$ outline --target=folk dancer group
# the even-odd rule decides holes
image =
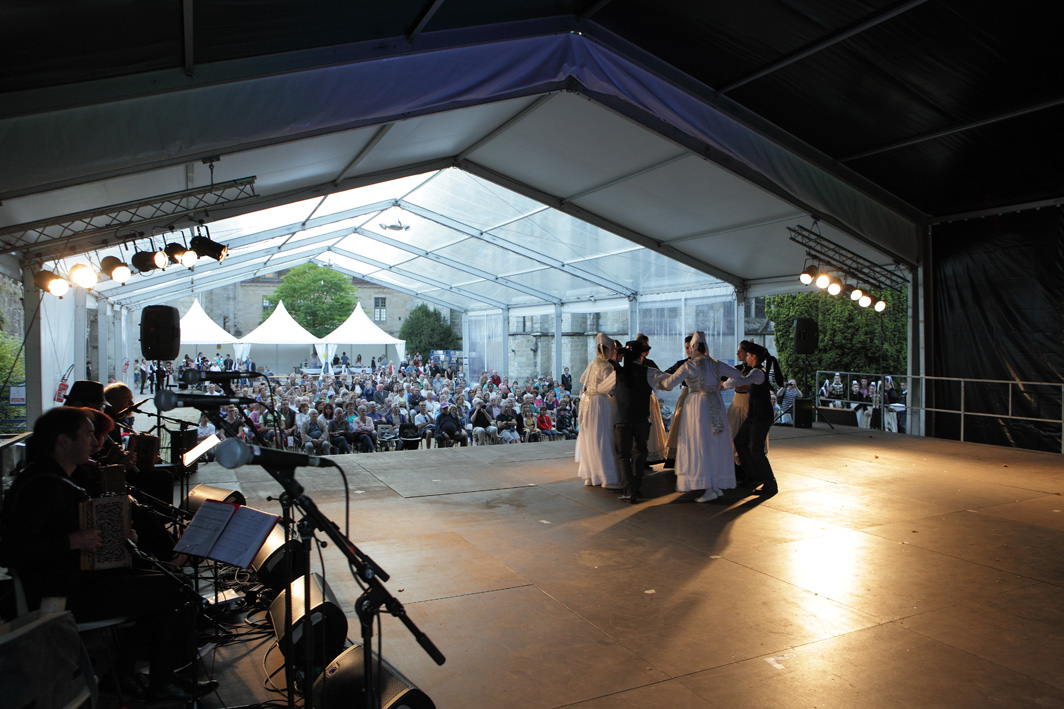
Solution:
[[[773,420],[769,371],[780,381],[779,364],[762,345],[743,341],[738,353],[738,369],[709,356],[704,333],[699,330],[685,340],[685,357],[663,372],[646,356],[651,348],[644,334],[622,346],[601,332],[596,339],[597,355],[580,378],[584,392],[579,413],[581,434],[577,441],[578,475],[586,484],[624,491],[620,499],[633,503],[638,502],[643,474],[649,460],[674,459],[678,492],[703,491],[697,502],[716,500],[739,482],[761,483],[755,494],[771,496],[779,490],[767,456],[767,435]],[[653,388],[671,390],[683,384],[667,439]],[[721,392],[728,387],[737,391],[731,408],[726,412]]]

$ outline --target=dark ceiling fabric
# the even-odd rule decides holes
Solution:
[[[1047,382],[1046,386],[990,384],[966,385],[963,402],[965,411],[990,415],[964,417],[964,440],[1061,452],[1061,425],[1002,419],[994,414],[1007,414],[1011,406],[1012,415],[1059,420],[1062,411],[1061,384],[1064,380],[1064,208],[1052,208],[936,226],[931,239],[934,288],[932,354],[934,376],[1008,381]],[[932,404],[937,408],[961,409],[960,387],[954,383],[934,386]],[[939,437],[960,438],[960,417],[953,415],[939,415],[929,432]]]
[[[805,58],[726,92],[725,96],[750,112],[751,122],[782,129],[795,150],[814,150],[825,163],[834,162],[926,215],[936,217],[1057,198],[1064,194],[1064,141],[1056,140],[1064,108],[1043,108],[1034,113],[864,158],[853,157],[869,150],[1064,99],[1053,68],[1064,66],[1064,47],[1042,1],[1014,0],[1006,4],[965,0],[928,0]],[[584,19],[583,14],[599,4],[591,0],[445,0],[411,42],[407,39],[431,4],[430,0],[320,0],[198,0],[193,5],[194,69],[213,63],[316,50],[310,61],[325,64],[389,57],[447,45],[485,44],[507,38],[579,31],[647,63],[678,81],[700,83],[708,97],[772,64],[903,5],[899,0],[747,0],[722,3],[702,0],[611,0]],[[0,106],[5,93],[153,72],[181,72],[185,63],[181,0],[115,0],[32,2],[0,2],[1,45]],[[266,62],[261,71],[277,70]]]

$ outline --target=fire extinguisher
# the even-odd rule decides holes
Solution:
[[[70,385],[67,382],[69,378],[72,374],[74,369],[73,363],[66,371],[61,380],[58,386],[53,400],[58,403],[63,403],[65,400],[65,395],[68,390]]]

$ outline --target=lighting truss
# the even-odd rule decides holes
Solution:
[[[844,276],[860,283],[882,290],[890,289],[899,292],[908,284],[907,280],[888,268],[883,267],[807,228],[799,225],[794,227],[787,227],[791,240],[805,248],[807,256],[820,261],[822,271],[824,265],[830,266],[837,271],[840,276]]]
[[[257,199],[254,189],[255,177],[247,177],[214,185],[175,192],[144,199],[7,227],[0,229],[0,250],[21,252],[23,260],[48,260],[109,245],[109,237],[114,236],[114,244],[127,240],[117,235],[119,231],[131,231],[130,238],[155,226],[172,224],[175,219],[206,211],[213,207]]]

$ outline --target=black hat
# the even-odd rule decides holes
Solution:
[[[629,350],[636,356],[638,356],[649,351],[651,346],[640,340],[633,340],[626,343],[625,347]]]
[[[92,405],[97,403],[101,408],[105,401],[103,384],[97,381],[89,380],[78,380],[71,385],[70,389],[65,398],[65,402],[69,406],[71,401]]]

